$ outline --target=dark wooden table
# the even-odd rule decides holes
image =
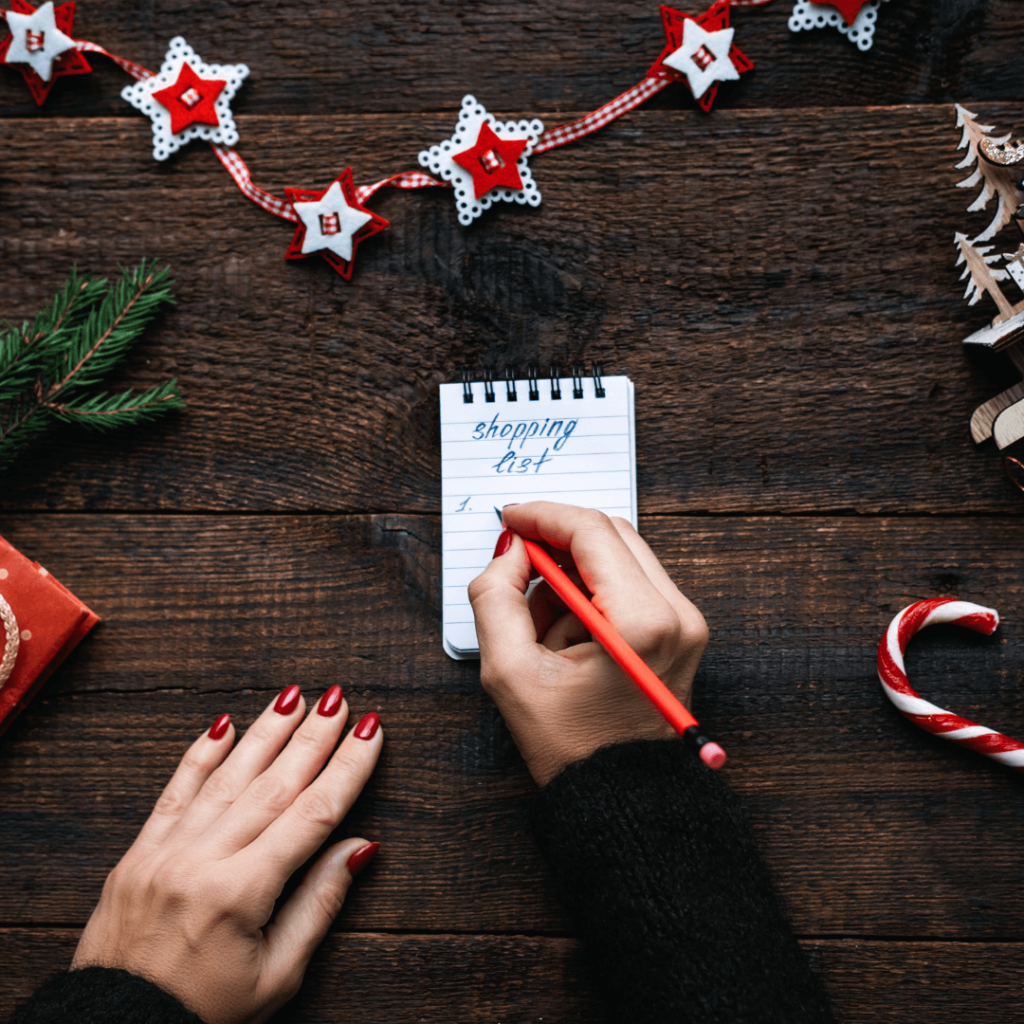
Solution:
[[[696,684],[695,711],[733,755],[726,774],[753,816],[800,936],[833,994],[841,1022],[1020,1020],[1024,899],[1024,792],[1019,776],[913,729],[884,699],[874,674],[875,647],[892,614],[911,600],[947,593],[998,607],[1005,620],[994,639],[938,628],[913,644],[910,675],[933,701],[1012,733],[1024,729],[1023,495],[1002,476],[1000,453],[969,438],[972,408],[1018,379],[1007,360],[966,355],[960,341],[995,311],[962,302],[952,232],[985,226],[958,181],[954,101],[1007,130],[1024,131],[1024,6],[1017,0],[892,0],[881,8],[874,49],[864,54],[832,30],[790,34],[791,0],[733,14],[737,42],[758,67],[722,90],[709,117],[676,85],[591,139],[535,159],[541,208],[502,207],[467,230],[458,225],[450,193],[382,193],[370,204],[394,225],[363,246],[351,284],[318,261],[283,263],[290,228],[245,201],[202,142],[161,165],[152,160],[150,122],[119,98],[126,76],[100,56],[91,75],[61,81],[39,111],[16,73],[0,72],[0,316],[29,318],[76,264],[101,275],[157,255],[173,270],[180,304],[150,331],[117,380],[127,386],[177,374],[190,408],[154,426],[106,438],[55,430],[0,481],[0,533],[52,571],[105,619],[0,743],[0,1013],[28,995],[45,974],[66,964],[108,872],[131,841],[186,744],[223,710],[244,727],[277,689],[296,681],[312,696],[341,682],[356,713],[379,709],[389,736],[380,769],[353,814],[352,830],[382,841],[382,856],[354,891],[286,1021],[587,1022],[601,1019],[575,943],[524,824],[532,785],[471,664],[452,662],[441,652],[438,385],[463,368],[594,359],[636,381],[640,530],[707,618],[713,635]],[[236,101],[242,153],[263,188],[323,187],[348,164],[361,184],[415,165],[418,150],[450,135],[462,94],[472,92],[494,112],[561,124],[638,82],[663,45],[657,3],[360,1],[324,8],[293,2],[160,5],[83,0],[74,33],[156,69],[170,38],[182,33],[206,61],[246,62],[252,70]]]

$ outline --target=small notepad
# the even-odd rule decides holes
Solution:
[[[440,386],[442,476],[443,640],[445,651],[457,660],[480,656],[467,586],[490,561],[501,527],[495,511],[510,503],[541,499],[594,508],[637,524],[635,465],[634,388],[626,376],[592,377],[447,384]]]

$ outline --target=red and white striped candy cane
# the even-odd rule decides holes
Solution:
[[[911,686],[906,676],[903,655],[910,640],[918,630],[933,624],[950,623],[963,626],[986,635],[992,634],[999,625],[998,613],[993,609],[949,598],[939,598],[916,602],[902,610],[892,621],[879,646],[877,662],[878,673],[884,692],[897,708],[907,719],[932,734],[949,740],[1024,772],[1024,744],[1009,737],[938,707],[921,698]]]

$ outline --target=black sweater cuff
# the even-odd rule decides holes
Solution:
[[[641,1024],[700,1022],[704,1024],[817,1024],[833,1020],[823,988],[791,932],[752,833],[733,795],[716,772],[707,769],[677,740],[638,742],[602,749],[586,760],[569,766],[540,792],[533,806],[532,823],[539,845],[552,867],[560,894],[575,921],[614,1021]]]
[[[202,1024],[200,1018],[186,1009],[180,1002],[151,982],[117,968],[87,967],[80,970],[69,971],[53,976],[24,1004],[15,1011],[6,1024],[141,1024]]]

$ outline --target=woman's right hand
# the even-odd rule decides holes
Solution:
[[[570,763],[585,758],[600,747],[636,739],[670,738],[676,733],[543,581],[526,599],[532,568],[521,536],[546,543],[571,576],[574,571],[596,607],[685,705],[689,702],[693,679],[709,635],[702,614],[675,586],[653,553],[628,522],[592,510],[546,502],[532,502],[503,509],[505,526],[491,563],[469,586],[481,654],[481,681],[504,717],[534,779],[542,786]]]

